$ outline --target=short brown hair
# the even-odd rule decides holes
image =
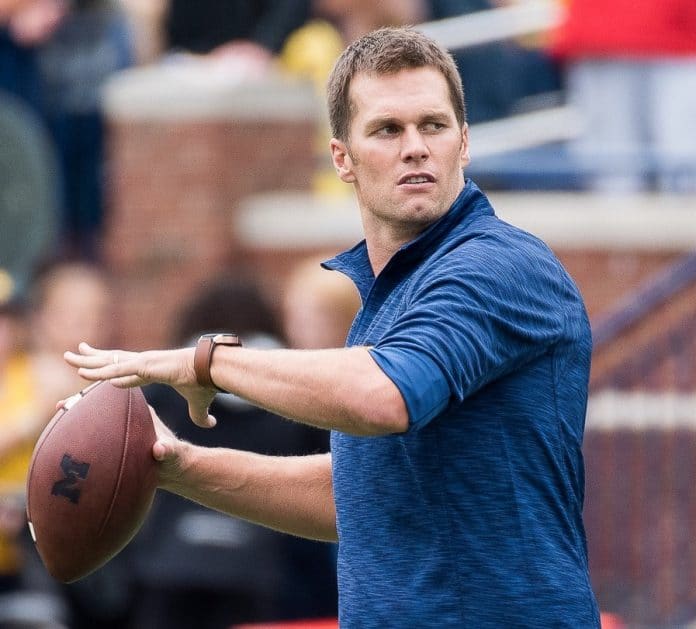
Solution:
[[[464,92],[460,75],[452,55],[433,40],[412,28],[384,27],[367,34],[356,40],[345,49],[335,64],[328,81],[327,90],[328,113],[333,137],[347,142],[353,109],[349,93],[351,81],[360,72],[379,74],[392,74],[404,69],[427,67],[432,67],[441,72],[448,84],[451,102],[457,119],[462,127],[466,121],[466,113],[464,101]]]

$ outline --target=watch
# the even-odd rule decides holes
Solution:
[[[218,345],[233,346],[241,346],[242,344],[237,335],[228,333],[212,333],[208,334],[204,334],[198,339],[194,356],[194,370],[197,382],[201,387],[208,388],[214,388],[223,392],[212,380],[210,372],[212,358],[214,350]]]

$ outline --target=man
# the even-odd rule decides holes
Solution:
[[[588,576],[585,536],[581,516],[584,478],[581,450],[591,346],[587,315],[576,287],[548,248],[536,238],[498,220],[484,195],[462,173],[470,158],[462,86],[452,58],[431,40],[409,29],[380,29],[352,43],[336,63],[328,88],[333,163],[341,180],[355,186],[366,240],[325,265],[350,275],[363,300],[344,350],[254,350],[199,341],[197,369],[194,348],[137,353],[80,346],[80,354],[66,353],[66,359],[89,379],[110,379],[120,387],[155,381],[171,384],[188,400],[191,419],[200,426],[215,425],[207,410],[217,386],[294,420],[332,430],[330,455],[278,459],[230,450],[205,450],[181,442],[162,428],[152,453],[160,463],[160,486],[231,514],[298,535],[338,541],[339,612],[341,627],[599,627],[598,613]]]

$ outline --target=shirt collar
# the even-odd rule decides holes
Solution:
[[[474,218],[484,215],[494,215],[494,211],[486,197],[472,180],[467,179],[464,186],[447,213],[412,240],[404,244],[394,255],[385,268],[398,264],[401,266],[420,259],[426,253],[430,252],[455,231],[465,230]],[[357,245],[322,264],[325,268],[342,272],[352,279],[362,295],[368,290],[375,278],[368,258],[365,240],[361,240]]]

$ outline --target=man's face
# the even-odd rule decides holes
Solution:
[[[440,72],[430,67],[402,70],[393,74],[382,75],[361,73],[355,76],[349,89],[354,112],[347,144],[335,139],[331,141],[332,156],[340,178],[346,182],[354,184],[367,237],[377,234],[403,242],[413,237],[446,213],[465,183],[462,168],[469,162],[467,129],[459,126],[449,96],[447,82]]]

